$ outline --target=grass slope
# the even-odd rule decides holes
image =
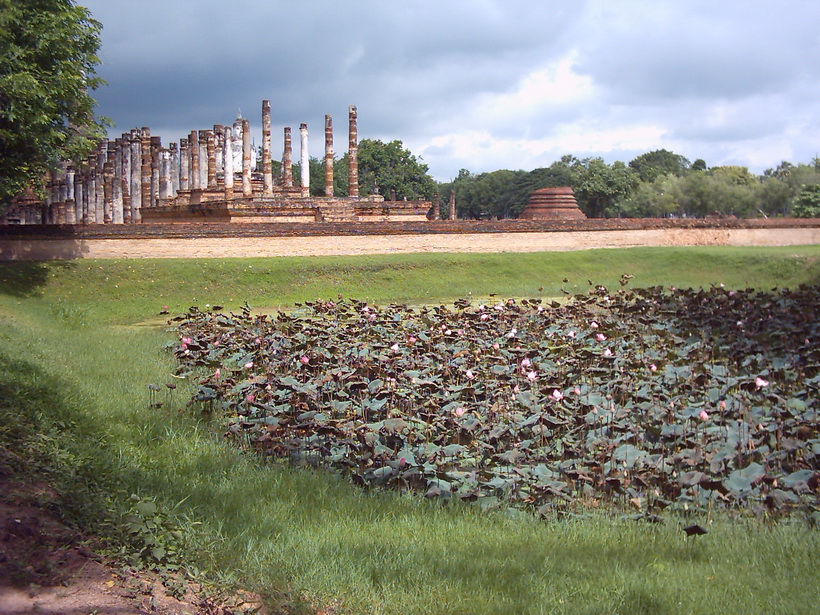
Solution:
[[[150,408],[147,384],[171,381],[172,358],[160,350],[167,336],[160,328],[123,326],[151,318],[163,304],[179,310],[193,303],[277,305],[339,293],[378,301],[436,301],[468,295],[559,295],[562,286],[571,292],[586,290],[587,280],[616,286],[622,272],[635,274],[634,284],[788,286],[820,280],[819,247],[779,249],[612,250],[567,254],[381,257],[330,259],[259,259],[215,261],[135,261],[3,264],[0,268],[0,437],[5,454],[0,462],[18,472],[32,467],[70,494],[64,514],[89,526],[107,510],[125,509],[130,493],[156,498],[185,531],[191,563],[258,590],[294,611],[338,601],[346,611],[360,613],[811,613],[819,600],[820,541],[816,532],[798,524],[769,527],[760,523],[718,520],[699,541],[685,540],[678,520],[651,528],[597,514],[571,521],[542,522],[480,512],[469,506],[444,506],[392,493],[364,492],[333,475],[277,465],[263,466],[224,445],[184,408],[192,385],[156,394],[163,408]]]

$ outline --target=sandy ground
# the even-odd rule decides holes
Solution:
[[[506,233],[342,236],[312,237],[226,237],[115,239],[100,239],[0,240],[0,260],[41,260],[65,258],[193,258],[343,255],[434,252],[462,253],[567,251],[597,248],[615,248],[649,246],[779,246],[820,244],[820,228],[743,229],[695,229],[674,228],[666,229]]]

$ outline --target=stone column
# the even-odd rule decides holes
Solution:
[[[325,180],[324,182],[325,196],[330,197],[334,197],[334,175],[333,160],[334,156],[333,149],[333,138],[332,117],[329,115],[325,115],[325,170]]]
[[[73,166],[68,166],[66,170],[65,183],[65,190],[66,194],[65,205],[65,224],[76,225],[76,216],[74,192],[75,179],[75,170]]]
[[[123,224],[132,224],[131,213],[132,215],[131,206],[130,190],[131,174],[131,142],[129,133],[123,133],[121,140],[122,161],[121,174],[121,187],[123,202]]]
[[[190,189],[189,176],[189,167],[190,159],[188,138],[180,138],[179,169],[179,190],[186,191]]]
[[[358,167],[357,154],[358,150],[357,139],[357,108],[353,105],[349,105],[349,149],[348,158],[348,195],[351,197],[359,197],[358,174]]]
[[[123,224],[124,220],[124,212],[122,184],[122,166],[123,162],[122,139],[120,138],[115,140],[115,146],[113,160],[112,199],[112,216],[111,221],[115,224]]]
[[[216,175],[215,142],[214,134],[212,130],[205,130],[206,145],[207,165],[207,185],[208,189],[215,189],[217,184]]]
[[[242,119],[242,143],[243,147],[242,152],[242,189],[244,197],[252,197],[251,168],[251,149],[249,123],[248,119]]]
[[[66,179],[66,175],[67,163],[62,162],[59,171],[56,175],[56,181],[57,183],[55,187],[57,195],[57,201],[55,205],[54,218],[53,222],[56,224],[66,224],[66,204],[68,195]]]
[[[225,127],[224,132],[224,151],[223,155],[224,167],[224,178],[225,196],[226,200],[232,200],[234,195],[234,174],[232,148],[232,131],[230,127]]]
[[[131,152],[130,198],[131,220],[132,224],[137,224],[141,222],[141,165],[142,161],[141,148],[141,136],[139,130],[135,129],[131,131],[131,142],[130,146]]]
[[[170,167],[171,193],[170,198],[175,198],[179,190],[179,159],[178,144],[174,142],[169,145],[170,159]]]
[[[104,224],[106,221],[105,181],[106,177],[105,170],[105,165],[107,161],[107,142],[103,142],[98,150],[96,175],[95,198],[95,211],[94,216],[96,224]]]
[[[171,163],[171,157],[169,149],[161,148],[159,152],[159,194],[158,205],[165,205],[172,196]]]
[[[110,159],[105,161],[103,169],[103,182],[101,182],[103,186],[104,217],[103,222],[106,224],[112,224],[113,200],[114,168],[114,161]]]
[[[160,179],[160,150],[162,149],[161,142],[161,136],[151,137],[151,194],[150,207],[156,207],[159,203]]]
[[[199,168],[198,187],[205,190],[209,185],[209,167],[207,141],[208,139],[206,130],[200,130],[198,134],[199,142],[198,154],[199,158]]]
[[[219,179],[220,174],[224,174],[224,125],[214,125],[213,129],[215,141],[215,159],[217,179],[217,184]]]
[[[96,159],[94,153],[88,157],[87,167],[84,175],[83,206],[83,211],[82,218],[83,224],[91,224],[95,222],[94,215],[94,197],[96,189],[94,179]]]
[[[200,163],[199,156],[199,149],[198,136],[196,131],[191,131],[189,138],[189,152],[190,156],[189,167],[189,190],[195,190],[200,188],[199,179],[200,175],[199,168]]]
[[[263,173],[263,196],[272,196],[273,179],[272,174],[271,151],[271,133],[270,100],[262,100],[262,151]]]
[[[292,188],[293,184],[292,179],[292,152],[291,127],[284,127],[284,146],[282,160],[282,186],[287,189]]]
[[[432,200],[432,205],[431,220],[440,220],[440,197],[438,192],[434,192]]]
[[[309,196],[309,187],[310,183],[309,166],[308,137],[307,123],[301,123],[300,127],[301,149],[301,156],[300,160],[301,172],[301,194],[304,198]]]
[[[151,167],[152,158],[150,129],[146,127],[142,128],[141,143],[141,173],[140,177],[141,191],[140,209],[151,207],[151,176],[152,178]]]
[[[452,190],[450,194],[449,201],[449,220],[457,220],[456,207],[456,199],[455,190]]]
[[[81,224],[83,220],[82,210],[83,204],[83,178],[81,170],[78,170],[74,175],[73,179],[74,201],[74,224]]]

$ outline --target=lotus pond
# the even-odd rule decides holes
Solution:
[[[652,288],[611,292],[600,286],[562,302],[509,299],[478,304],[462,299],[449,306],[372,305],[354,300],[305,302],[296,311],[273,316],[195,309],[173,320],[180,341],[170,344],[180,363],[177,375],[198,377],[200,387],[191,403],[220,422],[227,439],[266,457],[339,469],[359,485],[413,491],[429,498],[470,500],[485,508],[509,507],[547,516],[610,506],[641,520],[662,521],[661,510],[706,512],[718,507],[738,514],[776,517],[796,513],[820,520],[818,493],[820,442],[817,423],[820,355],[818,348],[820,290],[817,286],[778,291]]]

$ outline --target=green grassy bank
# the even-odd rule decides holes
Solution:
[[[170,549],[182,549],[187,563],[266,595],[274,603],[297,611],[337,602],[344,613],[813,613],[820,598],[820,538],[798,520],[773,526],[718,517],[707,535],[695,541],[685,539],[680,525],[705,519],[673,519],[658,527],[628,522],[601,513],[565,521],[540,521],[483,513],[470,506],[442,506],[419,498],[353,488],[345,479],[327,473],[259,463],[227,447],[185,406],[194,384],[172,379],[173,359],[161,349],[169,336],[161,327],[129,326],[153,319],[164,304],[174,313],[193,304],[288,306],[301,300],[342,295],[380,302],[434,302],[466,296],[554,296],[587,290],[588,280],[616,288],[622,273],[634,274],[631,285],[768,287],[820,282],[820,246],[782,249],[668,249],[605,250],[575,253],[168,261],[91,261],[0,264],[0,442],[4,469],[52,482],[64,496],[59,506],[67,518],[115,536],[120,522],[112,512],[128,509],[130,494],[157,500],[170,525],[184,530],[182,539],[160,532]],[[148,384],[160,384],[161,392],[150,394]]]

